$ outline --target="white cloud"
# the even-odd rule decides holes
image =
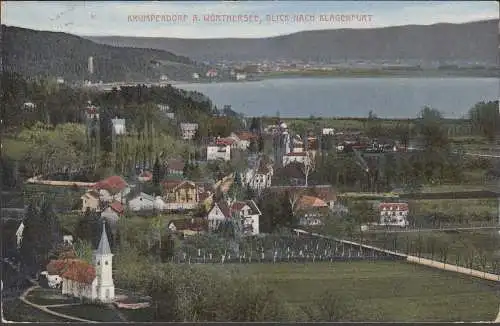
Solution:
[[[2,20],[5,24],[35,29],[61,31],[82,35],[111,35],[196,38],[242,37],[263,37],[291,33],[303,30],[338,28],[369,28],[396,25],[417,24],[431,24],[441,22],[459,23],[476,20],[498,18],[498,4],[494,2],[343,2],[203,2],[137,2],[18,2],[8,1],[3,3]],[[296,14],[315,13],[316,23],[291,23],[287,24],[267,23],[220,23],[192,22],[192,16],[197,15],[200,19],[207,14],[224,14],[228,15],[249,14],[258,14],[264,21],[265,15],[282,13]],[[159,15],[185,14],[189,16],[188,20],[182,23],[156,22],[128,22],[128,15],[148,15],[152,14]],[[348,23],[333,22],[329,23],[319,23],[317,14],[372,14],[371,21],[355,21]]]

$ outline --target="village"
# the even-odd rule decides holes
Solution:
[[[216,253],[209,248],[197,247],[190,260],[199,261],[203,250],[203,261],[231,261],[231,255],[238,259],[251,259],[252,252],[247,255],[239,251],[241,239],[265,237],[270,234],[276,225],[270,227],[269,212],[263,214],[259,205],[267,195],[285,199],[290,209],[283,218],[289,220],[282,225],[301,228],[320,227],[333,216],[344,217],[349,211],[348,207],[338,200],[336,189],[330,184],[322,184],[311,178],[319,156],[352,151],[375,149],[382,153],[386,149],[393,152],[408,151],[396,142],[385,144],[360,145],[359,133],[337,132],[332,128],[323,128],[318,135],[310,132],[303,136],[295,135],[282,120],[276,120],[275,124],[264,127],[254,122],[252,128],[232,131],[228,137],[216,137],[202,140],[203,160],[185,160],[179,157],[161,161],[157,157],[153,166],[137,165],[136,177],[127,179],[119,175],[112,175],[94,183],[49,180],[40,176],[29,179],[28,184],[58,188],[71,186],[83,192],[76,206],[59,212],[64,220],[65,213],[81,216],[100,216],[101,223],[99,244],[90,261],[84,261],[77,257],[73,243],[76,235],[64,231],[64,248],[57,257],[36,273],[49,288],[60,289],[63,294],[106,303],[114,302],[119,308],[134,309],[148,307],[148,302],[124,303],[124,296],[115,295],[111,249],[105,227],[110,227],[109,234],[115,239],[119,223],[134,216],[155,221],[159,218],[164,231],[183,241],[205,234],[213,234],[229,244],[230,252],[225,249],[221,260],[215,257]],[[387,227],[408,227],[408,205],[403,202],[386,202],[372,204],[374,209],[379,212],[379,218],[360,226],[364,230],[377,225]],[[212,179],[200,174],[197,178],[189,178],[189,167],[209,164],[229,167],[224,171],[215,170]],[[98,108],[90,104],[86,109],[88,125],[88,143],[91,148],[99,134],[91,133],[93,121],[100,116]],[[179,126],[181,140],[191,143],[197,134],[198,124],[181,122]],[[127,134],[125,119],[112,119],[114,141]],[[23,238],[24,222],[20,222],[16,232],[16,247],[21,248]],[[292,254],[292,259],[305,259],[304,248],[299,247]],[[359,169],[364,170],[368,163],[357,153]],[[270,142],[272,150],[264,154],[264,141]],[[255,256],[264,259],[266,249],[262,248]],[[186,251],[177,258],[186,263]],[[318,259],[326,259],[339,254],[332,253]],[[273,261],[277,260],[277,251],[273,249]],[[342,257],[347,257],[347,253],[342,246]],[[290,245],[286,255],[290,261]],[[228,229],[232,236],[226,238]],[[324,146],[329,138],[328,149]],[[350,258],[352,247],[348,254]]]
[[[408,278],[413,272],[426,274],[421,280],[433,278],[413,265],[417,264],[474,276],[487,281],[497,281],[500,261],[496,259],[495,248],[500,210],[500,199],[494,187],[498,169],[494,164],[497,156],[472,152],[493,144],[468,120],[444,120],[439,111],[424,106],[417,119],[380,119],[371,111],[367,118],[282,118],[278,111],[274,116],[247,117],[232,110],[230,104],[218,109],[205,95],[173,88],[140,85],[80,96],[96,100],[76,103],[57,124],[58,110],[41,119],[33,113],[44,104],[24,101],[20,108],[25,116],[2,143],[7,191],[2,192],[3,266],[10,272],[6,282],[9,302],[17,302],[18,306],[8,305],[8,315],[24,316],[18,309],[34,309],[64,320],[83,321],[157,321],[190,320],[198,315],[179,304],[169,307],[170,296],[180,301],[179,292],[195,296],[192,283],[204,288],[204,296],[216,298],[237,289],[245,297],[255,288],[255,300],[267,300],[266,286],[259,288],[253,276],[266,277],[270,285],[282,278],[280,273],[294,273],[301,282],[311,282],[309,268],[315,277],[327,274],[332,289],[344,286],[345,281],[332,279],[339,268],[346,277],[355,278],[350,266],[357,265],[368,273],[390,273],[397,264]],[[308,316],[310,310],[321,306],[315,303],[293,308],[301,314],[300,320],[324,320],[331,317]],[[341,320],[379,320],[358,304],[356,316],[344,315]],[[490,110],[496,103],[479,103],[476,110]],[[261,320],[275,320],[276,315],[258,315]],[[219,317],[231,320],[248,320],[255,317]],[[235,307],[220,310],[221,314],[240,311]],[[316,296],[323,286],[315,286],[310,295]],[[233,274],[225,286],[225,273]],[[464,150],[463,134],[470,143]],[[221,282],[214,291],[210,282]],[[283,286],[280,291],[287,291],[295,286]],[[174,275],[170,284],[164,275]],[[340,315],[347,312],[331,307]],[[302,294],[299,290],[287,298]],[[328,299],[336,296],[325,292]],[[210,315],[205,320],[218,320]]]

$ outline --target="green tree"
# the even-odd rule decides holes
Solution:
[[[157,155],[153,168],[153,176],[152,181],[155,186],[159,186],[161,179],[161,167],[159,159],[159,158]]]
[[[38,271],[42,264],[46,263],[51,255],[62,242],[62,235],[60,226],[57,218],[53,210],[51,202],[48,198],[43,197],[38,201],[33,201],[28,205],[26,217],[23,222],[24,224],[23,236],[20,251],[23,267],[30,271]]]
[[[373,111],[370,111],[367,119],[365,123],[365,127],[367,136],[371,138],[375,138],[380,137],[385,135],[385,131],[383,127],[382,126],[380,119],[375,115]]]
[[[101,218],[98,212],[87,210],[80,218],[75,228],[75,234],[76,238],[85,241],[89,242],[92,246],[92,248],[97,248],[101,237],[103,224],[103,220],[104,220],[107,234],[110,245],[113,249],[115,244],[113,232],[113,228],[107,220]]]
[[[76,255],[79,258],[90,263],[92,263],[92,258],[93,248],[90,242],[86,240],[76,239],[73,245]]]
[[[437,150],[443,150],[448,148],[449,142],[448,138],[447,131],[444,126],[444,120],[440,111],[428,107],[424,107],[420,113],[420,115],[416,123],[416,130],[421,137],[426,148],[434,151]]]
[[[258,118],[254,117],[251,120],[251,122],[249,128],[250,132],[255,133],[259,132],[260,130],[260,122]]]
[[[264,151],[265,146],[264,139],[262,135],[259,135],[257,145],[258,143],[258,151],[259,153],[263,153]]]
[[[248,151],[251,153],[257,153],[259,150],[259,146],[257,140],[252,138],[248,146]]]

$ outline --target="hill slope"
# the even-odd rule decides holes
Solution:
[[[498,19],[460,24],[438,24],[427,26],[412,25],[371,29],[348,29],[309,31],[276,37],[255,39],[195,39],[116,37],[86,37],[94,41],[115,46],[127,46],[145,48],[167,49],[181,55],[185,55],[198,60],[212,60],[225,59],[229,60],[290,59],[333,61],[349,59],[354,60],[420,60],[427,62],[442,60],[450,61],[457,60],[497,63],[498,50]]]
[[[2,44],[4,52],[4,68],[18,73],[26,77],[43,76],[60,76],[69,81],[88,79],[88,57],[93,56],[94,74],[93,79],[105,81],[157,81],[163,73],[171,79],[178,80],[187,80],[191,78],[191,74],[201,67],[186,57],[180,56],[161,50],[154,49],[118,48],[107,45],[99,44],[77,36],[65,33],[41,31],[2,25]]]

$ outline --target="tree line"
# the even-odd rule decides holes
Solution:
[[[163,160],[172,157],[188,158],[195,151],[194,147],[201,144],[195,140],[192,144],[186,144],[178,140],[180,133],[179,122],[192,122],[200,124],[197,137],[229,136],[230,132],[241,127],[241,119],[228,107],[224,108],[223,116],[207,97],[200,93],[181,90],[170,86],[149,88],[142,85],[114,89],[110,92],[96,92],[91,90],[72,88],[43,79],[37,80],[26,80],[14,73],[4,72],[2,76],[3,121],[6,138],[4,145],[6,150],[2,152],[2,162],[7,169],[2,171],[5,176],[3,185],[13,185],[12,175],[29,176],[37,174],[62,173],[66,170],[77,170],[92,168],[92,174],[105,175],[111,173],[127,175],[139,164],[151,167],[157,155]],[[88,101],[98,107],[100,115],[97,126],[99,134],[98,155],[91,160],[85,112]],[[125,119],[127,136],[114,137],[112,130],[112,120],[115,118]],[[175,118],[171,119],[165,110],[174,114]]]

